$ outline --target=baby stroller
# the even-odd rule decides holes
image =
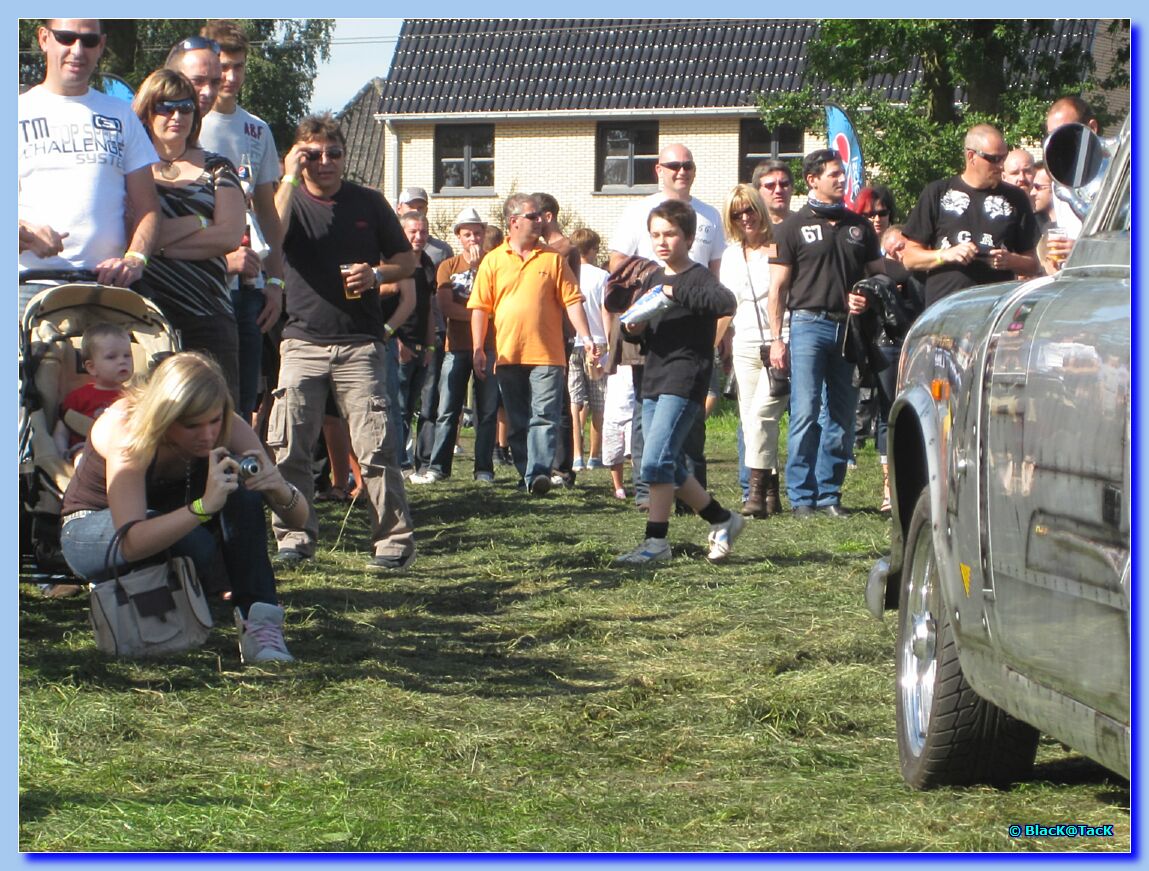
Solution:
[[[19,487],[20,491],[20,555],[30,557],[42,573],[55,574],[69,572],[60,552],[60,520],[62,496],[72,476],[73,465],[61,456],[52,438],[62,399],[72,390],[91,380],[80,361],[80,340],[85,329],[100,322],[122,325],[131,334],[135,373],[144,374],[162,358],[179,350],[179,336],[155,304],[129,289],[98,285],[94,274],[80,270],[59,271],[37,270],[20,273],[21,284],[43,280],[68,282],[46,287],[29,300],[20,323]],[[72,428],[84,433],[92,423],[81,415]]]

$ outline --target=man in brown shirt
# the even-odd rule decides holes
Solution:
[[[429,466],[409,479],[412,484],[433,484],[451,475],[460,415],[466,400],[468,383],[473,372],[473,344],[470,330],[471,314],[467,306],[474,277],[481,259],[486,225],[475,209],[468,207],[460,212],[453,228],[463,253],[444,260],[438,267],[436,299],[446,322],[446,351],[440,375],[438,411]],[[492,376],[495,358],[494,326],[488,329],[484,345],[487,349],[485,378],[474,377],[475,403],[475,441],[474,478],[479,481],[493,483],[493,457],[499,394],[497,382]]]

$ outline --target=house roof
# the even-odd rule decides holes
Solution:
[[[379,112],[385,116],[456,115],[471,113],[550,113],[566,111],[610,112],[699,109],[751,110],[758,94],[795,92],[805,84],[805,47],[819,27],[816,19],[405,19],[389,75],[382,82]],[[1054,35],[1035,43],[1034,52],[1055,54],[1073,42],[1092,43],[1095,21],[1057,21]],[[893,101],[907,100],[920,74],[920,62],[914,57],[903,74],[879,77],[868,84]]]
[[[337,119],[347,144],[348,161],[345,167],[345,177],[359,184],[375,188],[382,188],[383,148],[380,127],[374,116],[378,105],[383,83],[381,78],[376,77],[362,87],[338,114]]]

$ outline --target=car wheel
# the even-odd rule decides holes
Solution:
[[[954,638],[950,615],[942,595],[933,540],[929,492],[923,489],[911,516],[906,539],[906,564],[903,570],[898,612],[896,717],[900,765],[903,777],[909,785],[917,789],[985,782],[1003,786],[1024,776],[1032,767],[1038,740],[1036,729],[1010,716],[976,694],[963,675]]]

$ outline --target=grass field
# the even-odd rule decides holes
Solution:
[[[454,479],[409,492],[418,530],[419,560],[405,577],[381,578],[364,573],[366,510],[356,504],[333,552],[346,509],[324,506],[321,557],[280,577],[289,644],[299,663],[278,669],[241,668],[227,611],[205,648],[166,661],[113,661],[95,653],[83,599],[45,600],[31,583],[21,583],[20,848],[27,851],[1120,851],[1130,849],[1129,784],[1052,741],[1043,740],[1033,778],[1006,791],[985,787],[914,793],[899,778],[894,730],[893,620],[873,621],[861,600],[866,572],[887,547],[887,521],[877,513],[881,479],[872,445],[861,453],[844,491],[848,518],[753,520],[724,566],[705,562],[705,524],[695,517],[672,518],[670,537],[676,559],[654,571],[616,570],[609,561],[642,538],[643,516],[610,495],[608,471],[585,472],[576,489],[533,500],[514,491],[506,468],[493,488],[470,482],[469,430]],[[708,439],[712,488],[726,505],[738,505],[732,417],[712,419]],[[1116,837],[1102,840],[1010,839],[1010,823],[1114,825]]]

